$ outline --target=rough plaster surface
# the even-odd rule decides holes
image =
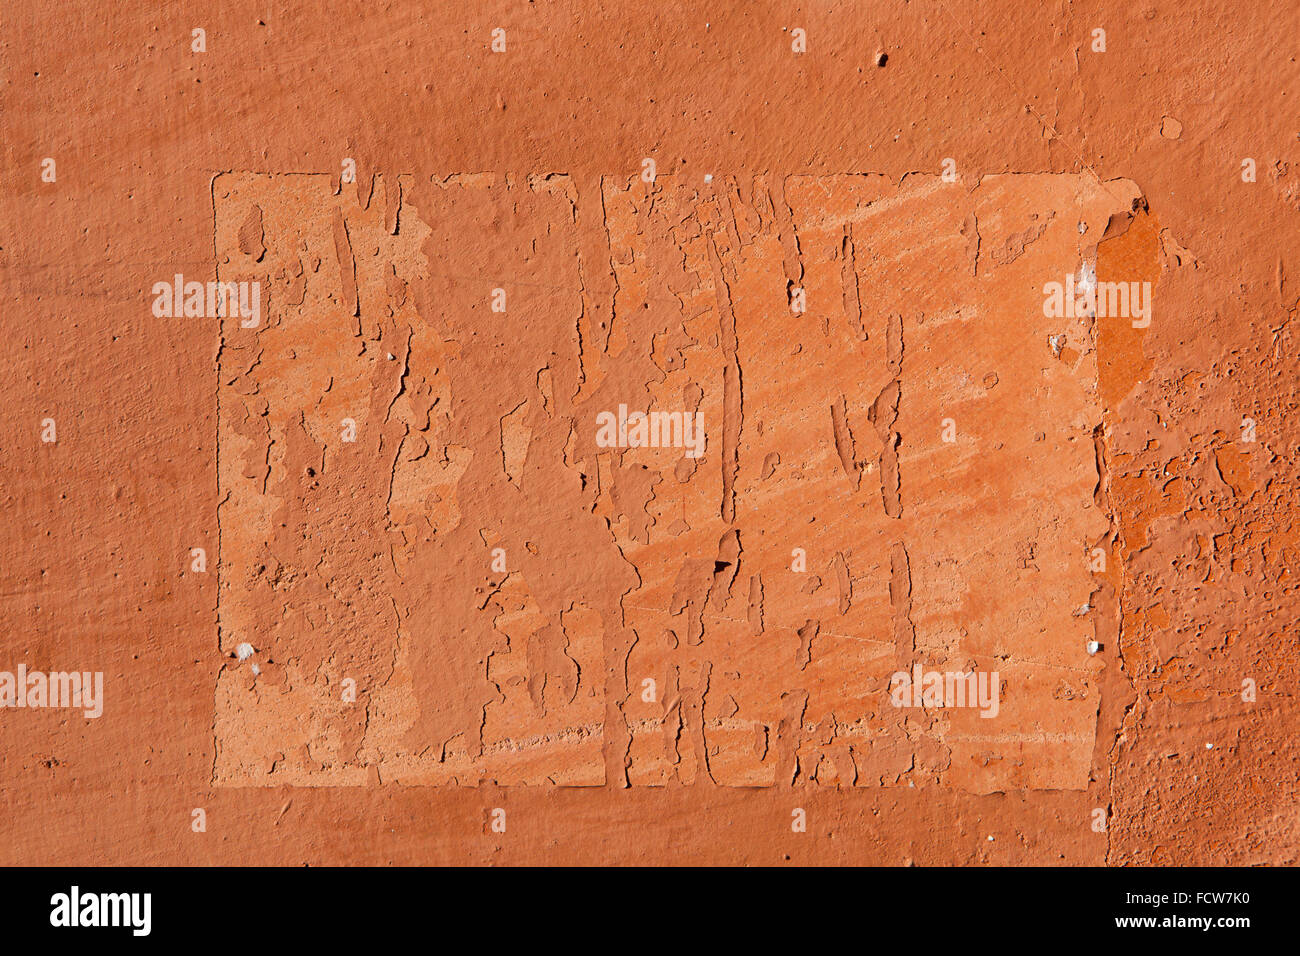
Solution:
[[[0,709],[6,863],[440,862],[1287,863],[1296,861],[1295,602],[1295,244],[1300,198],[1287,31],[1205,4],[1198,29],[1182,10],[1068,6],[1052,12],[912,2],[881,11],[701,5],[659,15],[513,7],[423,14],[405,5],[337,20],[236,4],[174,13],[128,5],[114,22],[56,23],[24,3],[0,13],[5,137],[0,252],[10,382],[4,416],[3,669],[104,671],[104,716],[54,709]],[[1043,284],[1093,271],[1098,280],[1151,283],[1153,321],[1043,315]],[[914,667],[1000,673],[999,710],[891,707],[890,675]],[[260,283],[261,319],[151,314],[152,286],[173,277]],[[601,447],[598,415],[619,408],[699,412],[704,449]],[[807,30],[808,52],[791,51],[793,26]],[[208,50],[191,52],[190,29],[203,26]]]

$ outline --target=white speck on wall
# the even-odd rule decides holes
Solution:
[[[1077,288],[1079,293],[1084,295],[1091,294],[1096,289],[1096,270],[1094,264],[1085,261],[1081,264],[1077,281]]]
[[[1086,650],[1089,655],[1094,655],[1098,653],[1101,646],[1099,642],[1095,641],[1088,641]]]
[[[239,644],[236,649],[236,653],[238,660],[243,661],[248,659],[255,651],[251,644],[245,642]]]

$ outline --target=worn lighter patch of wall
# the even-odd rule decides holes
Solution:
[[[480,784],[661,785],[670,781],[732,785],[949,786],[978,792],[1086,787],[1097,726],[1099,662],[1088,659],[1089,552],[1111,528],[1100,499],[1094,434],[1101,424],[1094,319],[1045,317],[1042,286],[1089,263],[1110,220],[1132,210],[1136,187],[1073,176],[988,176],[973,190],[929,176],[756,177],[701,184],[666,175],[652,183],[603,177],[594,196],[566,176],[376,177],[366,190],[321,176],[225,174],[213,183],[220,278],[262,281],[268,290],[265,324],[224,321],[219,396],[222,651],[250,641],[258,668],[229,662],[218,678],[215,781],[224,785]],[[914,668],[1000,674],[997,708],[895,708],[890,676]],[[707,442],[700,458],[680,447],[611,447],[597,440],[601,416],[619,408],[702,418]],[[606,310],[588,309],[587,278],[605,273]]]

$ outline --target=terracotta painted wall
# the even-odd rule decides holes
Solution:
[[[0,9],[0,358],[8,372],[0,416],[0,861],[12,864],[456,863],[1295,864],[1300,836],[1297,790],[1297,336],[1300,157],[1294,10],[1199,4],[591,4],[125,4],[65,11],[17,0]],[[96,706],[59,706],[43,675],[103,674]],[[970,676],[974,701],[923,693],[929,673]]]

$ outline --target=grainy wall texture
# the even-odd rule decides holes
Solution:
[[[0,319],[6,393],[0,407],[0,862],[88,864],[502,863],[1295,864],[1300,840],[1295,683],[1300,674],[1296,306],[1300,303],[1297,10],[1210,3],[846,3],[120,4],[66,8],[15,0],[0,10]]]

